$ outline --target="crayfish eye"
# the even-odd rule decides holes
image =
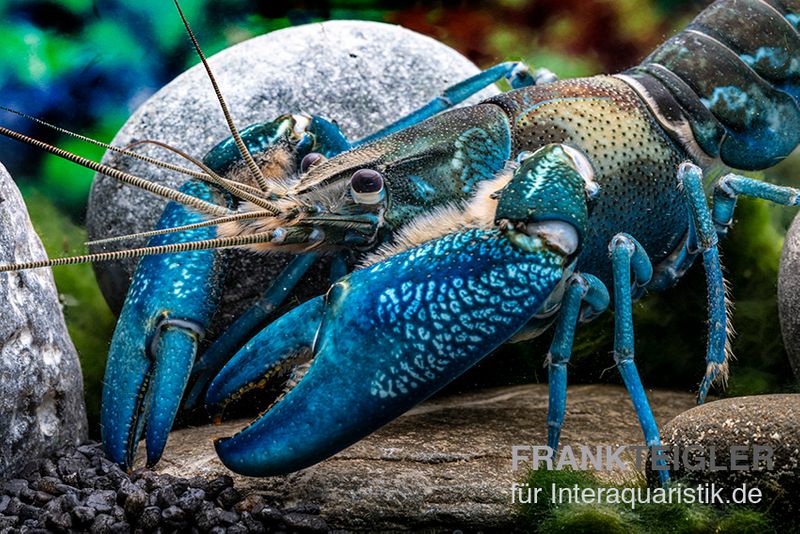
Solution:
[[[351,194],[355,203],[371,205],[379,203],[383,199],[384,193],[384,181],[382,175],[375,170],[367,169],[360,169],[353,174],[350,182]]]
[[[309,168],[325,159],[321,153],[315,152],[311,152],[303,157],[301,161],[300,166],[301,173],[308,172]]]

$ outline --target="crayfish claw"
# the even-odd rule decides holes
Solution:
[[[212,250],[197,250],[170,255],[145,256],[139,263],[112,339],[105,373],[101,413],[102,439],[106,452],[113,461],[125,468],[132,467],[138,443],[144,433],[146,440],[148,465],[154,465],[161,456],[175,417],[205,328],[216,309],[225,262],[223,254]],[[161,218],[158,228],[167,228],[201,221],[200,216],[175,203],[170,203]],[[154,237],[150,243],[156,245],[214,237],[214,228],[203,227],[179,234],[167,234]],[[181,190],[204,199],[218,200],[216,192],[200,182],[188,182]]]
[[[253,423],[231,438],[219,440],[214,445],[225,466],[248,476],[269,476],[287,473],[313,465],[352,444],[432,395],[514,334],[538,310],[563,276],[562,257],[544,246],[532,252],[520,250],[498,231],[473,229],[434,240],[346,276],[334,285],[325,298],[313,299],[267,327],[228,363],[211,385],[207,399],[210,408],[218,408],[241,386],[254,383],[260,374],[275,368],[302,347],[284,342],[287,325],[303,328],[303,347],[313,348],[313,358],[305,375]],[[302,322],[297,320],[311,309],[318,320]],[[412,296],[417,295],[417,312],[411,314]],[[259,350],[264,361],[256,363]]]

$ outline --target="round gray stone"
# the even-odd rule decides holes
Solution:
[[[360,138],[407,114],[437,96],[446,87],[478,72],[477,67],[457,52],[435,40],[403,28],[380,23],[356,21],[333,21],[285,29],[252,39],[220,52],[209,60],[238,127],[272,119],[284,113],[308,112],[336,121],[350,140]],[[185,72],[142,105],[115,137],[114,144],[125,145],[135,140],[156,139],[171,144],[198,158],[229,134],[204,70],[200,64]],[[153,228],[166,202],[100,175],[95,177],[86,215],[90,239],[144,231]],[[236,251],[234,263],[230,268],[220,314],[215,318],[210,337],[249,304],[289,260],[280,256],[258,256]],[[136,260],[95,265],[100,287],[113,310],[120,310]],[[185,177],[135,160],[108,153],[103,161],[130,173],[177,188]],[[300,300],[323,292],[329,284],[323,269],[315,269],[295,297]],[[186,164],[165,150],[151,149],[142,152],[173,163]],[[473,103],[497,93],[492,87],[468,102]]]
[[[0,444],[0,479],[11,476],[33,457],[68,444],[78,444],[86,438],[87,425],[83,396],[83,383],[77,353],[68,335],[52,274],[48,268],[0,274],[0,302],[4,303],[0,325]],[[4,264],[24,262],[46,258],[46,254],[32,226],[20,194],[6,169],[0,164],[0,262]]]
[[[800,394],[776,394],[724,399],[695,407],[679,415],[666,424],[662,430],[663,444],[670,446],[678,446],[680,450],[688,446],[696,446],[705,459],[706,469],[688,470],[683,465],[673,472],[673,476],[692,483],[712,482],[730,491],[745,484],[752,488],[757,487],[762,491],[763,499],[761,503],[790,516],[798,511],[797,495],[800,490]],[[773,468],[751,469],[755,446],[770,447],[773,452]],[[746,470],[731,470],[731,446],[745,447],[747,462],[737,461],[737,465],[750,464]],[[715,455],[714,464],[719,467],[725,466],[728,470],[711,470],[709,462],[712,449]],[[689,460],[692,465],[698,464],[699,457],[690,453]]]
[[[781,330],[784,343],[795,376],[800,382],[800,214],[794,220],[787,233],[782,251],[778,281],[778,302]]]

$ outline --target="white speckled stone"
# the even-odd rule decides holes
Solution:
[[[270,120],[284,113],[303,111],[335,120],[352,140],[374,131],[429,101],[446,87],[479,71],[472,63],[452,49],[432,39],[397,26],[371,22],[334,21],[285,29],[255,38],[225,50],[209,59],[238,127]],[[122,146],[135,139],[151,138],[167,142],[199,158],[229,134],[202,66],[188,70],[152,97],[132,116],[113,141]],[[164,201],[98,175],[93,186],[86,218],[91,239],[151,229],[164,205]],[[246,305],[288,260],[283,257],[243,258],[239,252],[223,300],[223,324]],[[135,261],[96,265],[100,286],[113,309],[121,306]],[[105,161],[136,175],[177,187],[184,178],[147,164],[107,155]],[[299,299],[325,291],[327,278],[318,269],[312,281],[304,284]],[[175,164],[180,160],[160,149],[149,152]],[[473,103],[497,92],[493,87],[469,102]]]
[[[38,454],[69,444],[78,444],[86,438],[87,425],[83,397],[83,382],[77,354],[68,334],[50,269],[38,269],[13,273],[0,273],[0,302],[2,306],[0,325],[0,480],[11,475]],[[42,245],[32,227],[23,201],[12,179],[4,167],[0,164],[0,263],[18,263],[47,257]]]

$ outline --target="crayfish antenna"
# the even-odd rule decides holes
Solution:
[[[84,244],[88,246],[104,245],[110,243],[137,239],[182,232],[210,226],[215,226],[236,221],[266,217],[270,216],[272,212],[264,211],[250,211],[213,219],[201,222],[179,226],[116,236],[89,241]]]
[[[17,264],[0,265],[0,272],[11,272],[45,267],[117,260],[153,255],[166,254],[204,250],[229,248],[269,243],[274,237],[274,232],[263,232],[265,233],[225,237],[221,237],[204,240],[135,248],[111,252],[107,252],[60,258],[53,258]]]
[[[109,144],[83,135],[56,125],[52,124],[41,119],[13,109],[4,106],[0,106],[0,110],[14,114],[54,131],[102,148],[114,152],[169,170],[200,179],[207,179],[207,175],[201,172],[191,170],[181,166],[172,164],[135,152],[129,150],[125,148]]]
[[[130,174],[101,163],[91,160],[7,128],[0,126],[0,135],[25,143],[102,174],[118,181],[149,192],[166,199],[174,201],[208,215],[217,217],[230,215],[231,211],[227,208],[200,199],[173,189]]]
[[[164,142],[153,140],[143,140],[132,143],[125,147],[114,146],[52,124],[38,118],[4,106],[0,106],[0,110],[14,114],[57,132],[105,149],[114,152],[169,170],[217,185],[241,200],[246,200],[255,204],[273,215],[279,214],[279,209],[263,199],[263,191],[221,177],[206,165],[182,151]],[[194,171],[181,166],[172,164],[135,152],[133,148],[146,144],[152,144],[170,151],[198,167],[202,171]]]
[[[274,215],[280,214],[280,209],[257,194],[254,194],[240,187],[237,182],[223,178],[202,162],[191,156],[181,150],[161,141],[153,140],[139,140],[127,146],[126,150],[139,146],[148,144],[158,146],[174,153],[192,163],[205,172],[203,180],[218,186],[240,199],[250,202]]]
[[[199,57],[206,71],[215,93],[234,141],[248,168],[252,177],[263,191],[269,191],[270,187],[265,176],[263,174],[244,143],[234,123],[225,100],[218,85],[217,81],[182,9],[178,0],[174,0],[175,5],[191,40]]]

